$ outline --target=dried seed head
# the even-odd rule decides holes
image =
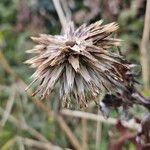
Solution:
[[[29,85],[29,87],[35,82],[40,83],[33,95],[39,94],[42,100],[51,93],[51,91],[55,89],[57,84],[59,88],[59,96],[67,105],[71,99],[71,101],[76,101],[81,107],[86,105],[88,101],[95,98],[100,94],[103,87],[110,91],[115,89],[119,89],[121,88],[125,89],[127,84],[129,84],[128,79],[126,72],[128,72],[130,68],[128,63],[118,54],[111,52],[110,49],[115,46],[119,46],[120,40],[109,37],[118,29],[118,25],[116,23],[112,23],[105,25],[101,25],[103,21],[99,21],[88,26],[82,24],[79,28],[75,29],[73,23],[70,23],[65,33],[66,34],[54,36],[50,35],[42,34],[38,37],[32,37],[32,40],[39,44],[31,50],[26,51],[29,53],[36,53],[35,57],[32,58],[26,61],[26,63],[30,64],[32,68],[36,68],[36,72],[31,76],[34,77],[34,81]]]

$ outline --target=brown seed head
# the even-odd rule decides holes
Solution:
[[[112,89],[125,88],[126,84],[126,79],[125,74],[129,69],[128,63],[124,63],[123,57],[118,54],[110,52],[110,49],[115,46],[119,46],[120,42],[120,39],[111,38],[111,35],[118,29],[118,25],[116,23],[112,23],[105,25],[101,25],[102,21],[101,20],[88,26],[84,24],[79,27],[80,28],[74,29],[73,23],[70,23],[65,33],[66,34],[54,36],[50,35],[42,34],[38,37],[32,37],[32,40],[39,44],[31,50],[26,51],[29,53],[35,53],[35,57],[32,58],[26,61],[32,67],[36,69],[35,73],[31,76],[35,79],[29,86],[30,87],[34,82],[38,82],[39,85],[33,95],[39,94],[42,99],[49,95],[56,87],[57,84],[59,88],[59,95],[65,104],[67,104],[71,101],[77,102],[81,106],[85,106],[91,99],[95,99],[101,92],[103,88],[111,91]]]

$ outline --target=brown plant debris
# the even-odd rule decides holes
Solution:
[[[139,150],[149,150],[150,148],[150,114],[149,114],[142,120],[141,120],[137,122],[141,123],[141,130],[139,132],[135,131],[132,131],[127,128],[122,124],[120,120],[118,120],[117,124],[111,130],[110,135],[109,133],[110,137],[108,148],[110,150],[120,150],[124,148],[127,142],[132,143],[134,147],[134,149]]]
[[[82,107],[87,105],[90,100],[95,100],[104,88],[108,91],[116,90],[120,89],[125,91],[128,90],[127,87],[132,85],[132,81],[130,76],[129,76],[132,65],[125,60],[122,55],[112,52],[112,48],[120,45],[120,39],[112,38],[112,34],[118,29],[118,25],[115,22],[104,25],[102,25],[102,19],[90,25],[83,24],[79,28],[75,29],[73,23],[71,22],[66,29],[65,33],[62,35],[55,35],[55,36],[44,34],[39,35],[39,37],[32,37],[32,40],[38,44],[32,49],[27,51],[27,53],[33,53],[36,55],[34,57],[26,61],[27,64],[30,64],[31,68],[35,68],[36,70],[32,76],[34,79],[32,83],[27,87],[29,88],[35,81],[39,84],[33,95],[39,95],[41,99],[45,99],[52,91],[58,87],[59,93],[60,98],[65,106],[69,104],[71,100],[72,101]]]

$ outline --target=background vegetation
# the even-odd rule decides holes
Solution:
[[[127,127],[132,129],[132,132],[127,129],[117,131],[122,125],[116,125],[117,120],[112,118],[121,118],[118,112],[112,111],[110,119],[106,120],[93,115],[64,109],[61,115],[56,115],[57,103],[57,93],[52,94],[50,98],[51,100],[40,101],[33,97],[31,97],[31,92],[27,93],[25,91],[26,85],[31,82],[30,75],[34,72],[23,63],[27,58],[31,57],[24,52],[34,46],[29,36],[38,35],[39,33],[60,34],[62,31],[62,25],[52,0],[1,0],[0,3],[0,150],[14,150],[53,149],[61,149],[65,148],[72,149],[95,149],[106,150],[109,146],[114,144],[119,138],[125,136],[123,139],[123,147],[130,150],[135,149],[137,145],[129,138],[125,134],[129,134],[134,140],[135,131],[136,127],[129,123]],[[144,57],[146,61],[143,65],[147,67],[143,74],[141,72],[140,58],[143,59],[143,51],[139,51],[143,49],[142,39],[143,35],[146,5],[146,0],[80,0],[61,0],[61,7],[68,21],[69,19],[73,20],[77,27],[84,22],[91,23],[98,20],[103,19],[105,23],[116,21],[120,27],[116,36],[124,40],[120,49],[124,56],[133,63],[138,64],[135,71],[140,74],[137,80],[142,84],[137,87],[143,92],[146,97],[150,96],[149,83],[148,58]],[[143,107],[134,107],[130,112],[130,118],[135,118],[139,120],[143,117],[146,111]],[[93,104],[89,104],[89,108],[82,110],[95,114],[99,113],[96,106]],[[144,56],[148,56],[149,52],[144,50]],[[142,78],[145,80],[144,85]],[[144,44],[148,44],[145,41]]]

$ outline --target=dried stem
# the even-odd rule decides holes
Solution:
[[[78,111],[68,110],[69,109],[65,109],[61,111],[62,114],[66,116],[81,118],[84,118],[90,120],[103,122],[103,123],[115,125],[116,124],[118,120],[113,118],[109,118],[107,119],[102,116],[90,113]],[[128,121],[122,121],[122,124],[126,127],[130,129],[138,130],[140,126],[140,125],[134,122],[128,122],[130,121],[126,122]]]
[[[101,137],[102,127],[102,122],[98,121],[97,122],[96,135],[96,145],[95,143],[96,147],[96,150],[99,150],[100,145],[101,141]],[[98,109],[98,115],[100,115],[100,111]]]
[[[88,135],[87,134],[87,120],[84,118],[82,118],[81,122],[82,120],[81,124],[82,122],[82,149],[84,150],[88,150],[87,139]]]
[[[22,140],[22,139],[18,137],[17,139],[18,149],[21,150],[25,150],[25,145]]]
[[[71,20],[71,18],[72,14],[70,9],[68,5],[68,1],[66,0],[61,1],[60,2],[62,5],[62,7],[66,15],[66,20]]]
[[[17,137],[18,140],[21,140],[24,145],[31,147],[40,149],[45,150],[51,150],[49,149],[53,150],[51,149],[60,150],[64,149],[54,145],[48,145],[50,144],[39,141],[34,140],[29,138]]]
[[[3,127],[7,121],[8,118],[10,114],[14,103],[15,97],[15,92],[16,92],[14,87],[12,85],[11,90],[12,95],[11,93],[10,96],[7,102],[4,114],[2,117],[1,123]]]
[[[148,0],[147,0],[146,11],[144,25],[144,27],[142,39],[140,47],[141,57],[140,56],[141,60],[142,70],[142,74],[144,85],[144,89],[147,90],[148,90],[149,86],[149,65],[148,60],[149,56],[148,58],[149,55],[147,49],[147,47],[149,42],[150,26],[150,1]]]
[[[67,24],[67,21],[61,6],[60,3],[60,1],[58,0],[53,0],[53,3],[57,12],[58,15],[62,26],[63,27],[63,31],[64,30]]]

